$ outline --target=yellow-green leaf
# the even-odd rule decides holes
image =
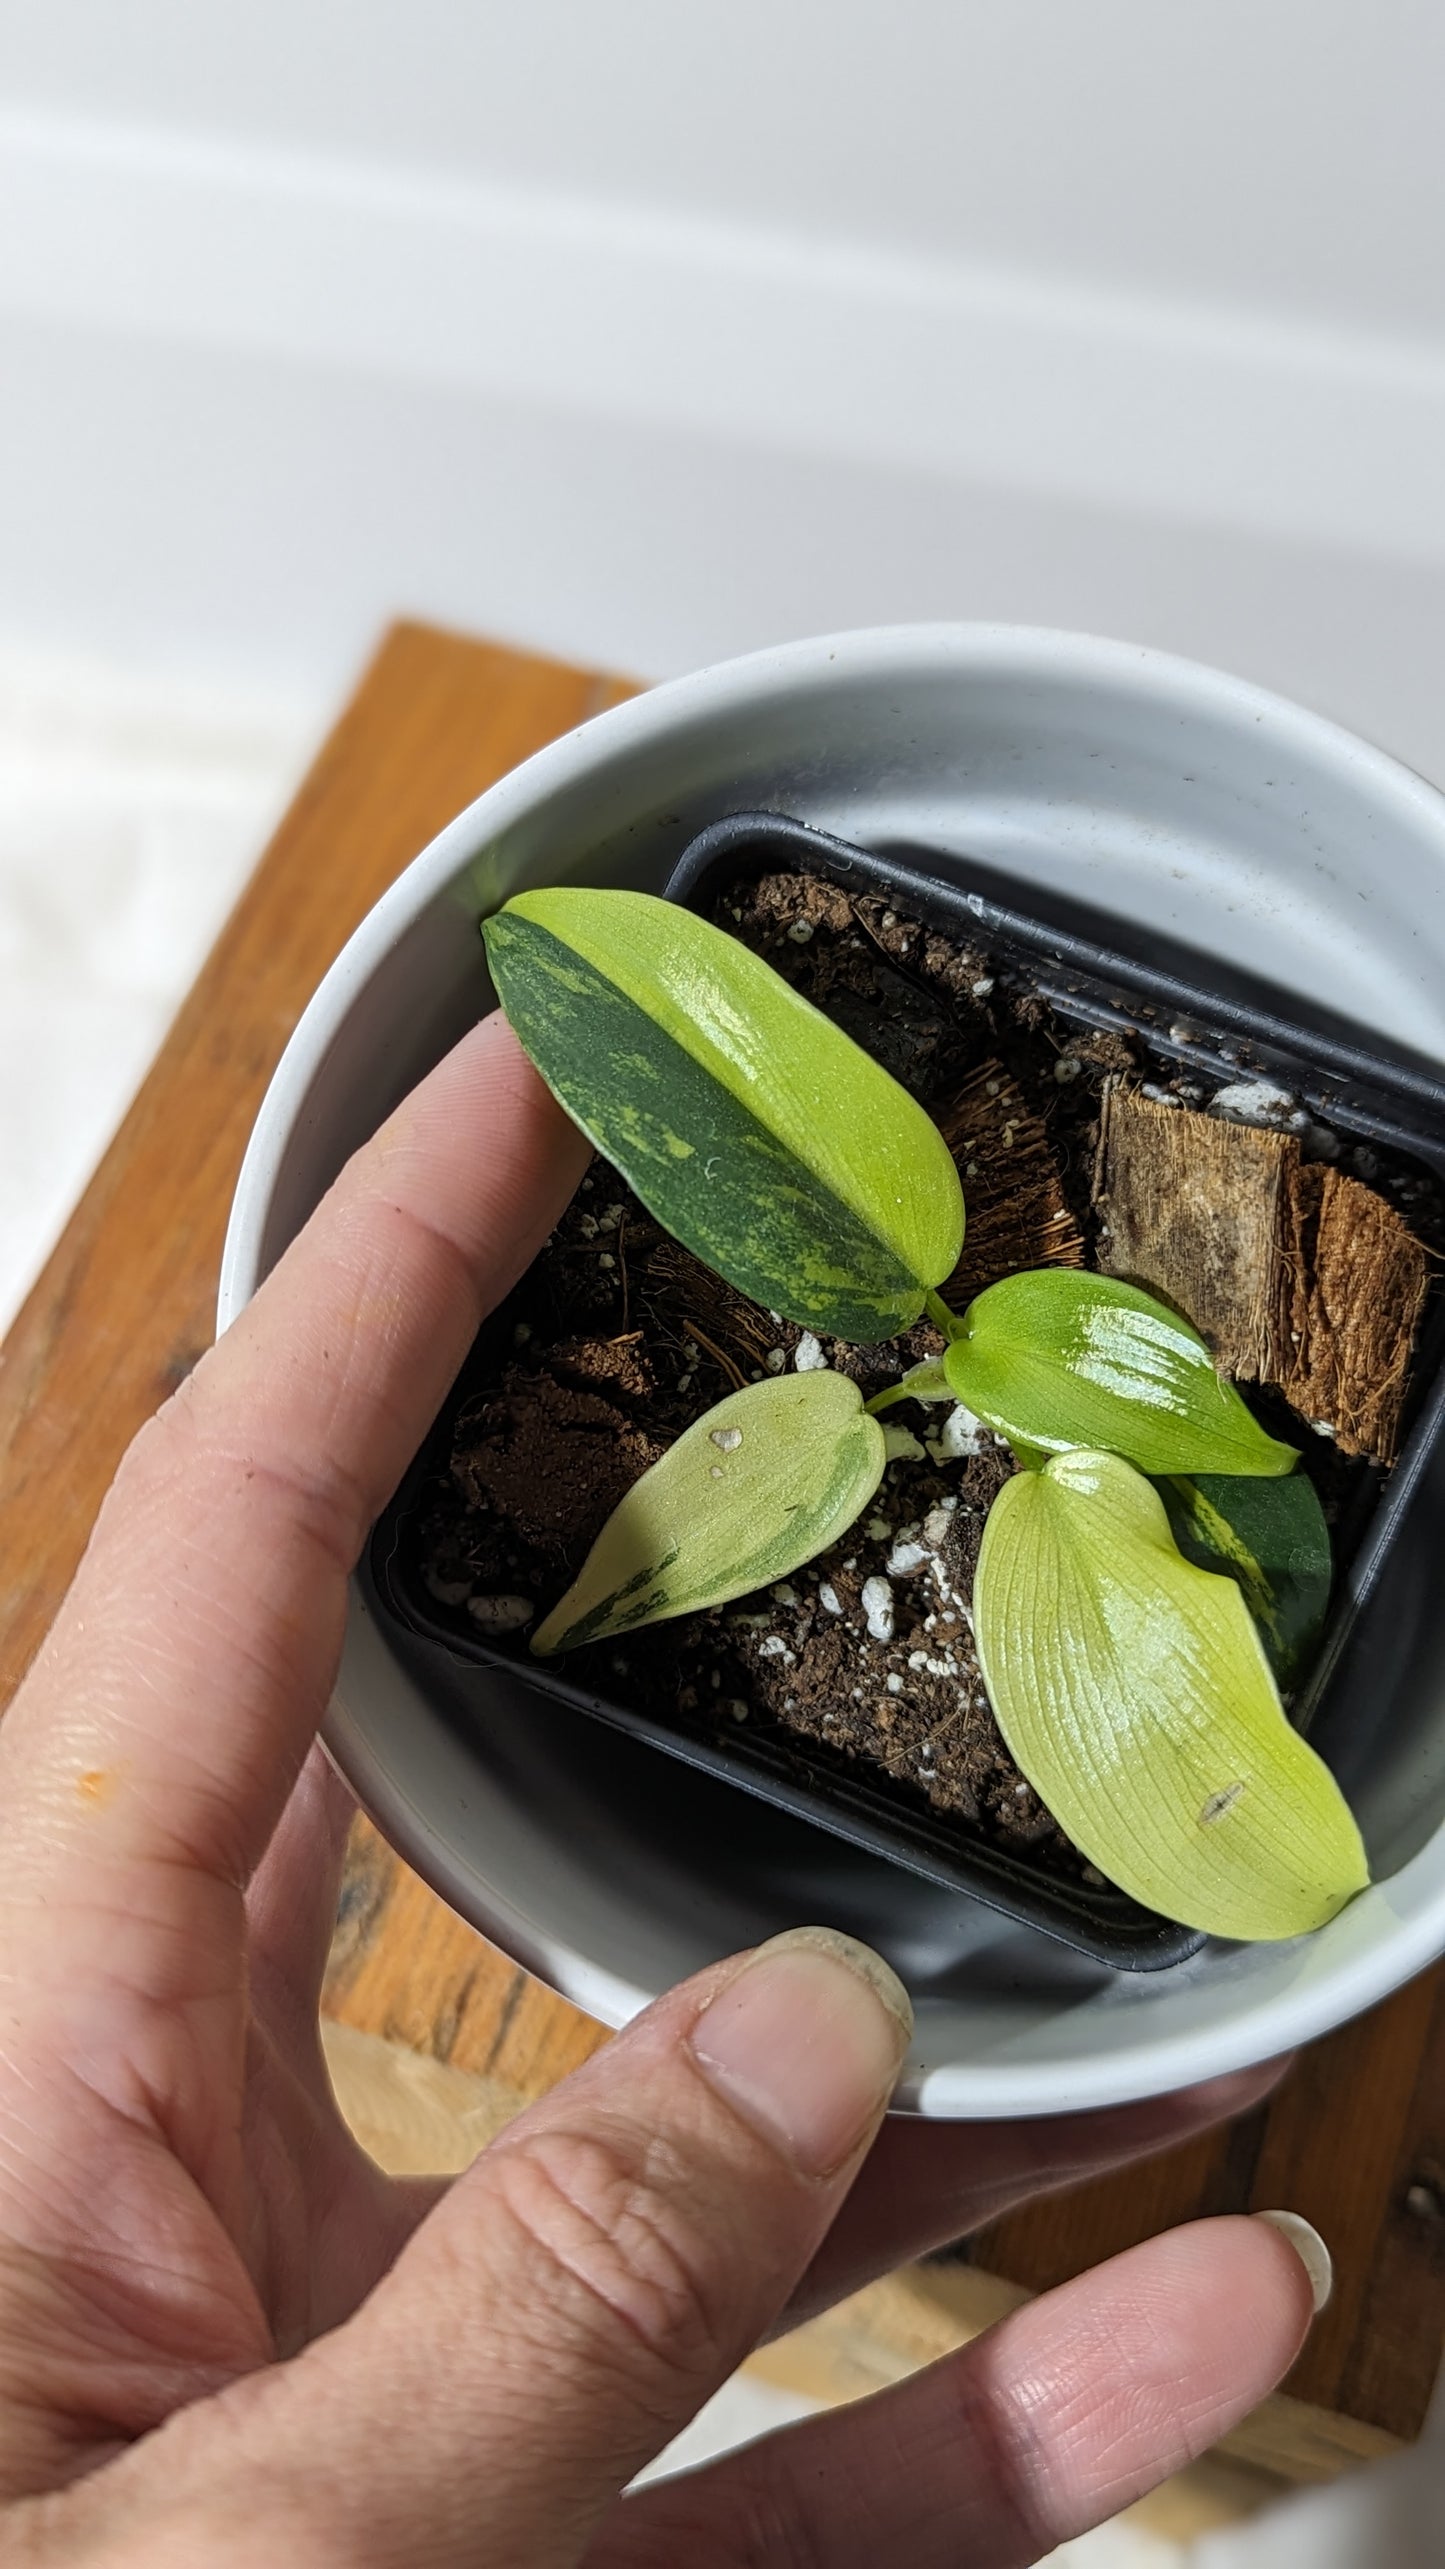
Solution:
[[[824,1369],[762,1381],[726,1398],[693,1424],[624,1497],[601,1531],[577,1579],[532,1638],[533,1651],[544,1656],[677,1615],[722,1603],[786,1576],[841,1535],[876,1493],[886,1459],[883,1429],[866,1413],[856,1384]]]
[[[1009,1440],[1055,1454],[1085,1447],[1119,1454],[1150,1475],[1210,1473],[1239,1476],[1284,1476],[1297,1464],[1296,1450],[1270,1437],[1254,1420],[1235,1388],[1218,1376],[1206,1344],[1187,1322],[1139,1288],[1088,1272],[1043,1268],[1010,1277],[981,1293],[963,1314],[944,1360],[956,1396]]]
[[[488,959],[501,1002],[520,1041],[567,1111],[669,1231],[741,1290],[800,1325],[861,1342],[892,1336],[919,1317],[927,1292],[954,1267],[962,1241],[963,1207],[957,1172],[937,1127],[890,1075],[739,942],[678,905],[631,892],[567,889],[521,894],[483,925]]]
[[[980,1552],[973,1606],[978,1653],[1000,1728],[1019,1767],[1075,1844],[1112,1881],[1163,1915],[1220,1937],[1286,1939],[1324,1925],[1369,1879],[1359,1830],[1329,1770],[1287,1721],[1257,1632],[1234,1580],[1200,1570],[1179,1556],[1159,1494],[1123,1460],[1080,1450],[1007,1482],[990,1515]]]

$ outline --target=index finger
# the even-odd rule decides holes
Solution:
[[[527,1267],[582,1175],[588,1148],[536,1077],[499,1013],[472,1031],[353,1159],[253,1301],[129,1450],[69,1597],[0,1734],[5,1786],[0,1823],[8,1895],[44,1898],[73,1887],[78,1856],[95,1886],[98,1868],[160,1864],[172,1872],[172,1896],[156,1904],[174,1938],[176,1871],[243,1884],[266,1846],[325,1708],[340,1651],[348,1579],[366,1535],[438,1409],[483,1316]],[[125,1910],[132,1924],[147,1907],[133,1873]]]

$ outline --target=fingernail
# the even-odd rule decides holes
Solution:
[[[1312,2293],[1314,2314],[1318,2316],[1330,2302],[1333,2288],[1333,2263],[1329,2249],[1318,2231],[1302,2216],[1287,2210],[1274,2209],[1260,2212],[1255,2217],[1273,2226],[1294,2248],[1306,2272]]]
[[[696,2020],[688,2041],[704,2077],[751,2125],[784,2151],[805,2175],[827,2175],[844,2163],[876,2120],[896,2080],[912,2031],[912,2009],[905,1989],[888,1965],[871,1949],[832,1929],[813,1927],[790,1931],[764,1944]]]

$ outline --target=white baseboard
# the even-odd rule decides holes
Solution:
[[[372,374],[720,441],[1281,538],[1445,562],[1445,348],[839,246],[284,151],[14,110],[0,116],[0,307],[40,318]]]
[[[0,637],[323,700],[340,692],[388,615],[407,611],[651,677],[802,633],[935,616],[1007,619],[1111,632],[1235,668],[1338,717],[1445,780],[1445,396],[1435,362],[1315,337],[1256,346],[1244,324],[1214,325],[869,262],[566,207],[11,117],[0,136]]]

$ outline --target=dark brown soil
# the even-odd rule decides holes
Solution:
[[[928,1322],[880,1347],[814,1340],[745,1300],[659,1230],[610,1166],[597,1160],[551,1241],[476,1346],[400,1533],[402,1574],[424,1585],[438,1620],[526,1654],[526,1634],[566,1589],[615,1502],[684,1426],[733,1388],[790,1366],[830,1362],[873,1393],[943,1343]],[[1008,1449],[962,1414],[901,1403],[884,1417],[894,1452],[873,1508],[835,1548],[767,1593],[579,1651],[566,1675],[698,1737],[730,1739],[746,1723],[828,1771],[835,1760],[885,1772],[907,1799],[1054,1870],[1095,1879],[1018,1773],[993,1722],[972,1643],[968,1611],[984,1517],[1013,1464]],[[878,895],[855,896],[803,875],[770,875],[725,897],[715,915],[865,1046],[930,1108],[958,1158],[970,1207],[969,1244],[948,1298],[956,1305],[1020,1265],[1092,1263],[1097,1226],[1091,1195],[1101,1093],[1108,1075],[1142,1068],[1129,1034],[1077,1028],[975,953],[893,912]],[[1285,1414],[1332,1514],[1358,1490],[1366,1466],[1350,1464]]]

